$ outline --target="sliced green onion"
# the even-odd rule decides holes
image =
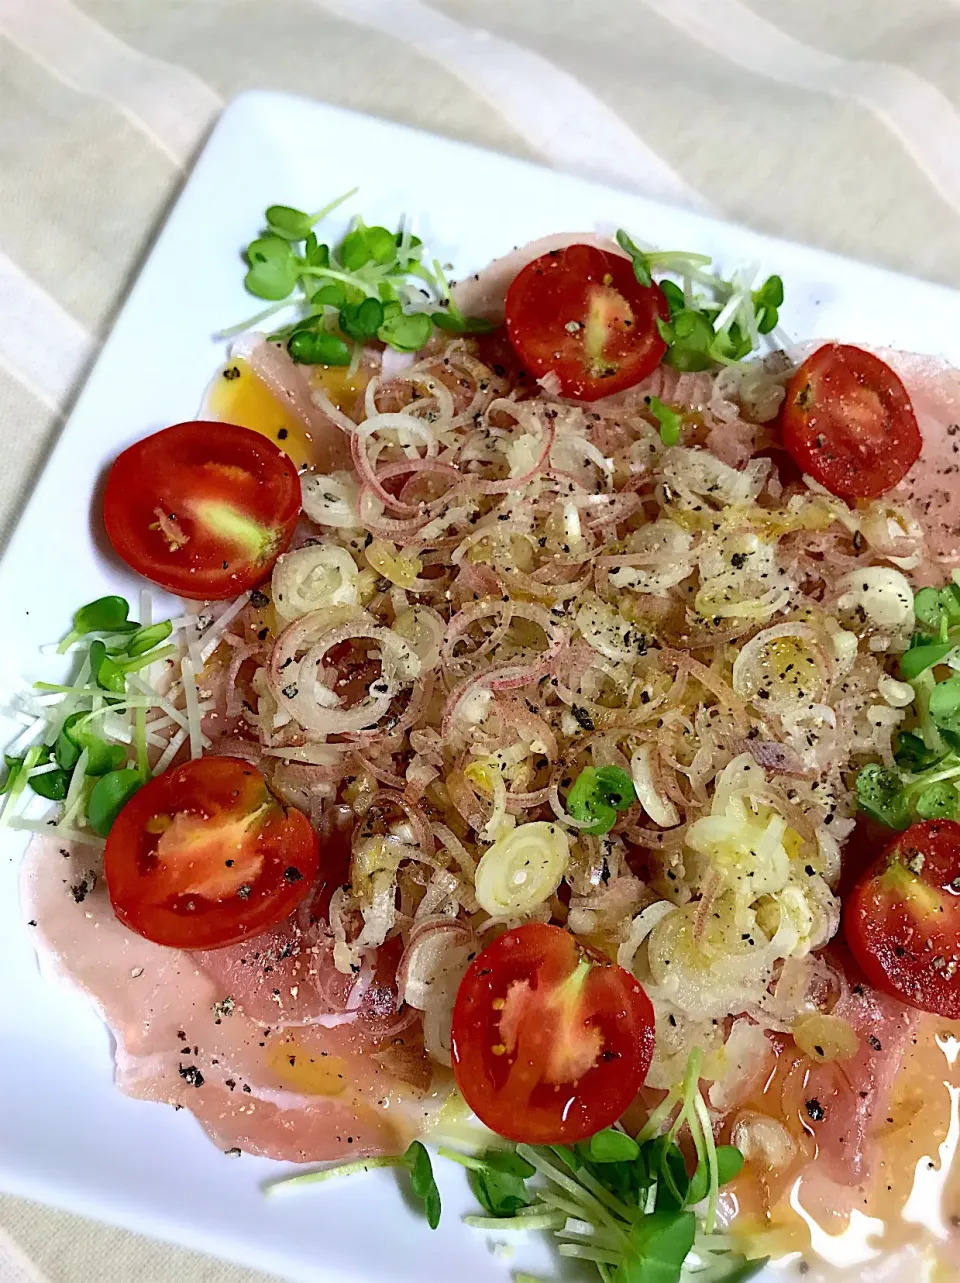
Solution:
[[[617,812],[628,809],[636,800],[636,794],[632,779],[626,771],[616,767],[586,767],[577,778],[568,794],[566,804],[569,814],[578,820],[590,822],[589,827],[583,830],[587,835],[600,836],[609,831],[616,821]]]

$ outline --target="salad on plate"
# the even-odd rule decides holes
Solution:
[[[811,1270],[842,1229],[871,1217],[871,1255],[944,1272],[960,1257],[960,1181],[955,1173],[960,1008],[960,380],[937,359],[830,342],[799,343],[780,329],[783,281],[744,268],[722,277],[706,255],[646,247],[632,236],[558,235],[516,251],[453,287],[417,235],[353,220],[339,243],[320,240],[334,203],[316,214],[274,205],[245,253],[246,288],[267,306],[238,328],[197,419],[145,436],[112,461],[98,515],[114,552],[145,581],[138,602],[104,594],[76,609],[52,660],[59,668],[20,697],[20,738],[9,747],[0,824],[35,833],[22,870],[23,903],[42,961],[89,993],[116,1038],[116,1084],[129,1095],[188,1108],[222,1149],[320,1166],[274,1182],[271,1194],[384,1165],[401,1169],[432,1227],[442,1214],[430,1157],[464,1167],[479,1209],[466,1223],[495,1233],[542,1230],[607,1283],[745,1280],[771,1259]],[[940,1182],[918,1197],[921,1168]]]

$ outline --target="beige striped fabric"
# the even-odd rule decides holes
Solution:
[[[293,91],[500,150],[960,287],[960,0],[403,0],[0,0],[0,535],[6,535],[149,243],[222,106],[241,90],[259,87]],[[264,1277],[7,1197],[0,1199],[0,1283],[128,1283],[264,1283]]]

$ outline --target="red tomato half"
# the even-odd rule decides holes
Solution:
[[[654,1011],[643,989],[630,974],[605,957],[582,947],[568,931],[553,925],[529,924],[501,935],[473,961],[459,987],[453,1016],[452,1057],[457,1084],[467,1103],[487,1126],[508,1139],[533,1144],[571,1143],[587,1138],[616,1121],[635,1097],[647,1074],[654,1049]]]
[[[291,540],[301,507],[299,474],[289,458],[262,435],[234,424],[196,421],[174,425],[138,442],[119,455],[108,475],[104,504],[104,518],[108,537],[119,555],[141,575],[164,588],[188,598],[215,600],[231,598],[262,581]]]
[[[788,387],[782,414],[783,443],[800,468],[833,493],[845,499],[877,497],[899,483],[921,453],[922,439],[910,399],[897,374],[876,356],[850,345],[828,344],[818,349],[799,367]]]
[[[909,827],[857,882],[844,907],[844,932],[849,948],[870,982],[876,987],[918,1008],[952,1019],[960,1019],[960,823],[953,821],[927,821]]]
[[[265,778],[255,766],[238,758],[213,756],[189,762],[146,783],[123,808],[110,830],[105,850],[105,876],[113,908],[123,924],[157,944],[186,949],[215,949],[261,933],[287,918],[313,888],[319,869],[319,841],[307,818],[294,808],[287,808],[269,791]]]
[[[550,373],[557,375],[563,396],[591,401],[635,385],[657,368],[667,349],[656,326],[657,317],[668,320],[670,310],[659,286],[644,287],[637,281],[630,259],[581,244],[546,253],[523,268],[509,287],[505,304],[507,335],[524,365],[539,379]]]

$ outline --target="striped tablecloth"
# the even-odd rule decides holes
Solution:
[[[290,90],[477,143],[909,272],[960,286],[960,0],[435,0],[0,0],[0,530],[6,532],[111,322],[124,291],[216,116],[231,97],[254,86]],[[0,1283],[267,1283],[264,1277],[11,1198],[0,1198]]]

